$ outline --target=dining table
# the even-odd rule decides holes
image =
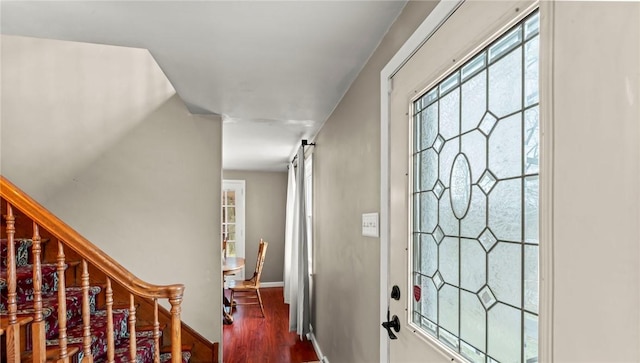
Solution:
[[[225,276],[233,274],[245,267],[245,259],[240,257],[225,257],[223,260],[222,265],[223,281]],[[222,293],[223,299],[223,324],[233,324],[232,310],[233,308],[230,302],[227,298],[224,293],[224,280],[223,283],[223,289]],[[227,313],[226,307],[229,308]]]

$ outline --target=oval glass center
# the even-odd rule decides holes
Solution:
[[[458,154],[454,160],[451,171],[450,190],[450,196],[452,208],[455,216],[459,219],[463,218],[469,209],[471,197],[471,175],[470,166],[468,160],[463,153]]]

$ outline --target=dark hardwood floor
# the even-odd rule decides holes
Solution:
[[[266,318],[262,318],[259,306],[255,305],[238,306],[234,311],[233,317],[234,321],[232,325],[223,325],[223,363],[299,363],[318,360],[316,354],[310,341],[301,341],[297,334],[288,332],[288,305],[284,304],[283,288],[261,288],[261,293],[265,309]],[[225,295],[229,296],[228,290]]]

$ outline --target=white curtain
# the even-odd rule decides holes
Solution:
[[[304,149],[302,146],[297,155],[297,166],[289,165],[289,180],[287,198],[285,249],[285,261],[284,282],[285,302],[289,304],[289,331],[295,331],[303,339],[310,330],[309,267],[308,255],[309,251],[307,235],[305,192],[305,170]]]

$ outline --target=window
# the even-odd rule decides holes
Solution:
[[[411,271],[414,287],[411,311],[412,323],[419,329],[473,362],[536,362],[538,354],[538,155],[539,147],[538,102],[539,14],[534,12],[413,102],[412,191],[412,256]]]

